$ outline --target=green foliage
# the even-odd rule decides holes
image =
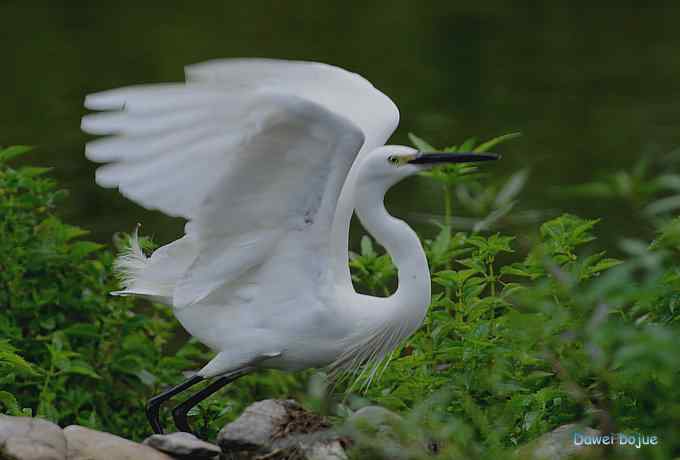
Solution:
[[[674,173],[632,172],[606,177],[607,194],[602,186],[581,187],[577,193],[602,199],[628,200],[635,209],[647,210],[648,228],[654,229],[648,240],[622,239],[622,257],[612,258],[599,248],[596,231],[599,220],[564,214],[535,225],[535,219],[515,220],[517,198],[529,174],[520,170],[497,184],[472,165],[452,165],[423,174],[441,185],[444,220],[438,222],[432,239],[423,239],[434,286],[433,301],[423,327],[394,353],[390,365],[362,396],[352,395],[334,407],[337,422],[370,400],[403,414],[404,422],[394,422],[394,435],[388,439],[371,432],[351,451],[354,458],[508,458],[519,447],[564,423],[580,423],[609,432],[623,431],[657,435],[661,445],[634,453],[651,458],[670,458],[680,453],[680,355],[674,351],[680,329],[680,218],[673,216],[674,206],[653,205],[673,195]],[[200,367],[211,355],[192,339],[185,343],[168,308],[107,296],[116,287],[112,274],[113,253],[101,245],[83,240],[84,231],[60,222],[55,208],[64,196],[39,168],[12,169],[2,162],[27,150],[22,147],[0,150],[0,408],[3,413],[40,415],[62,424],[76,423],[139,439],[148,434],[143,408],[148,397],[183,379],[183,372]],[[192,411],[192,422],[202,436],[211,437],[250,402],[267,397],[298,397],[314,410],[326,412],[330,402],[323,398],[319,378],[312,378],[312,393],[302,394],[310,375],[269,372],[246,377]],[[389,257],[366,235],[357,254],[351,254],[352,277],[359,289],[380,296],[390,295],[396,284],[396,271]],[[446,150],[487,150],[516,135],[512,134],[479,144],[473,139]],[[629,189],[611,187],[625,174],[633,178]],[[413,142],[420,150],[437,150],[413,135]],[[461,228],[452,210],[474,222]]]
[[[146,401],[165,387],[183,381],[182,371],[200,368],[211,355],[192,340],[177,350],[178,326],[168,308],[154,305],[135,306],[130,298],[112,297],[108,293],[118,288],[112,269],[113,253],[99,244],[81,239],[88,232],[62,222],[56,215],[56,207],[66,194],[56,189],[54,181],[43,176],[47,169],[26,167],[14,170],[3,162],[29,150],[24,147],[11,147],[0,151],[0,411],[14,415],[37,415],[65,425],[74,423],[108,431],[136,439],[144,438],[149,433],[143,409]],[[301,388],[298,376],[272,373],[247,378],[196,412],[198,428],[202,434],[212,434],[250,402],[270,395],[289,396]],[[117,238],[118,244],[124,244],[125,238]]]
[[[451,228],[469,230],[476,232],[515,226],[519,224],[535,223],[542,214],[536,211],[517,211],[516,206],[517,202],[516,198],[529,178],[529,169],[523,169],[516,172],[503,182],[495,184],[489,182],[488,174],[480,172],[480,167],[473,163],[463,163],[459,164],[450,164],[421,173],[421,175],[441,185],[443,212],[443,219],[432,219],[437,223]],[[422,151],[431,152],[471,152],[478,153],[487,152],[506,142],[519,137],[521,133],[510,133],[490,139],[478,145],[476,138],[470,138],[458,145],[438,149],[413,134],[408,135],[415,147]],[[452,215],[453,203],[455,199],[457,203],[456,216]]]
[[[680,453],[680,356],[673,350],[680,332],[680,266],[680,219],[656,214],[657,237],[651,242],[624,239],[622,246],[628,256],[621,261],[598,251],[595,230],[598,221],[565,214],[541,224],[536,234],[506,235],[453,232],[449,226],[441,225],[435,239],[424,241],[436,290],[424,326],[395,353],[381,380],[369,388],[365,398],[407,415],[395,439],[377,443],[370,435],[354,451],[355,458],[388,458],[398,451],[400,458],[433,458],[411,437],[416,432],[430,440],[440,458],[511,458],[516,448],[561,425],[575,422],[601,429],[605,433],[624,431],[657,435],[663,445],[634,454],[654,458],[669,458]],[[381,259],[386,256],[374,250],[362,256],[362,267],[377,267],[378,277],[369,270],[354,270],[356,281],[379,291],[378,278],[390,287],[395,281],[385,276],[395,271],[382,260],[374,266],[371,257]],[[443,184],[443,195],[449,185],[469,181],[467,185],[494,199],[503,187],[484,186],[475,178],[462,179],[458,169],[450,169],[428,174]],[[652,190],[660,180],[650,176],[651,185],[639,180],[638,189]],[[454,199],[474,199],[471,195],[455,194],[445,205],[452,208]],[[414,136],[414,144],[422,150],[432,148]],[[659,196],[651,192],[646,198],[649,202]]]
[[[362,284],[366,291],[372,295],[377,296],[388,296],[390,293],[390,283],[392,283],[396,274],[396,270],[387,254],[377,254],[371,238],[366,235],[362,237],[360,246],[361,254],[350,253],[350,266],[353,271],[352,277],[354,282]]]
[[[668,170],[668,165],[677,162],[677,152],[674,154],[666,155],[655,162],[647,158],[640,159],[629,171],[623,170],[608,174],[598,180],[570,187],[564,193],[571,196],[604,199],[616,199],[626,201],[635,211],[641,211],[650,216],[677,211],[680,207],[680,174]]]

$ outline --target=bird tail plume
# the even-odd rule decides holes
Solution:
[[[122,290],[111,292],[111,295],[119,296],[134,295],[145,295],[150,294],[149,290],[143,288],[144,281],[144,274],[149,265],[150,259],[143,252],[139,239],[139,230],[140,224],[137,224],[135,230],[130,234],[127,246],[122,250],[114,262],[113,268],[115,274],[123,288]]]
[[[114,263],[114,273],[118,278],[124,289],[120,291],[114,291],[110,293],[113,295],[122,295],[131,294],[149,262],[149,258],[144,254],[139,241],[139,230],[140,224],[137,225],[134,231],[130,236],[127,247],[121,251],[120,255],[116,259]]]
[[[123,250],[114,262],[114,271],[124,289],[111,292],[111,295],[118,296],[139,296],[153,301],[167,304],[171,301],[172,289],[168,286],[158,280],[153,267],[153,257],[148,257],[143,253],[139,239],[139,230],[140,224],[138,224],[133,233],[130,235],[127,247]]]
[[[142,249],[139,238],[139,225],[130,236],[128,245],[120,254],[114,263],[114,271],[124,289],[110,293],[114,295],[125,296],[129,295],[142,297],[171,306],[175,287],[197,256],[195,241],[187,236],[159,248],[147,257]]]

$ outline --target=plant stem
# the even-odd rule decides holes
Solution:
[[[444,187],[444,206],[445,224],[450,230],[451,226],[452,205],[451,202],[451,188],[449,184],[445,182]]]
[[[444,216],[445,218],[444,223],[446,228],[449,233],[449,239],[451,232],[451,216],[452,212],[451,193],[451,188],[448,183],[444,183]],[[446,286],[445,291],[445,295],[447,299],[451,299],[451,288]],[[446,269],[450,271],[452,267],[450,258],[447,257],[446,262]]]
[[[491,296],[495,297],[496,296],[496,292],[495,283],[496,282],[495,277],[493,264],[493,260],[491,260],[488,266],[489,273],[489,277],[491,281],[490,287],[491,295]]]
[[[54,373],[54,361],[51,357],[50,367],[49,371],[43,383],[43,386],[40,392],[39,398],[39,402],[37,410],[37,416],[47,415],[43,413],[45,401],[44,403],[44,396],[47,391],[49,383]]]

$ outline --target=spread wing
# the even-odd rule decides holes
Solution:
[[[81,127],[88,133],[111,136],[88,143],[86,154],[93,161],[108,163],[97,170],[97,183],[105,187],[117,187],[121,193],[142,206],[188,219],[187,236],[156,251],[136,273],[140,293],[171,297],[173,305],[182,308],[219,293],[228,304],[248,303],[258,295],[258,276],[285,271],[286,277],[267,276],[267,297],[273,299],[307,287],[303,283],[317,283],[329,264],[332,224],[340,193],[354,160],[370,136],[372,143],[383,144],[396,125],[394,104],[360,77],[327,65],[281,61],[239,60],[215,62],[188,68],[188,83],[129,87],[90,95],[84,104],[89,108],[106,112],[85,116]],[[350,95],[355,104],[383,111],[383,116],[362,127],[364,113],[348,104]],[[368,102],[372,99],[383,104],[380,110]],[[298,74],[301,80],[290,83]]]
[[[267,88],[288,94],[294,94],[317,103],[349,120],[362,130],[365,136],[365,147],[362,151],[369,151],[384,144],[394,131],[399,123],[399,111],[393,101],[360,75],[331,65],[315,62],[252,58],[220,59],[192,65],[186,68],[187,81],[206,83],[221,87],[247,91],[259,88]]]

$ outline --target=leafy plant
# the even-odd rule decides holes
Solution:
[[[394,436],[385,437],[370,427],[365,437],[358,436],[351,453],[354,458],[516,458],[515,450],[563,423],[581,423],[609,433],[622,431],[657,435],[660,445],[634,452],[637,457],[670,458],[680,455],[680,356],[674,350],[680,331],[680,220],[667,199],[674,198],[674,172],[635,167],[630,180],[604,178],[604,185],[579,187],[580,196],[629,201],[655,233],[648,240],[621,239],[621,258],[608,257],[595,235],[599,219],[564,214],[536,224],[534,219],[515,220],[517,199],[529,172],[522,170],[495,184],[470,165],[453,165],[424,175],[441,185],[444,219],[439,221],[432,239],[422,238],[435,285],[432,305],[421,329],[393,354],[391,364],[363,395],[352,395],[335,404],[322,394],[320,378],[310,374],[259,373],[244,378],[192,411],[192,422],[202,436],[211,437],[250,402],[267,397],[297,397],[314,411],[331,412],[337,423],[370,400],[403,414],[405,420],[393,422]],[[168,308],[107,295],[117,287],[112,276],[113,251],[83,239],[85,232],[58,219],[57,206],[65,196],[40,168],[10,168],[5,161],[28,150],[24,146],[0,150],[0,411],[14,415],[31,413],[65,424],[76,423],[139,439],[148,434],[143,408],[148,397],[185,378],[183,372],[200,367],[211,354],[192,339],[185,343]],[[389,257],[366,235],[350,261],[355,286],[374,295],[389,295],[396,285],[396,272]],[[477,145],[473,139],[447,150],[487,150],[515,134]],[[436,150],[413,135],[414,144],[422,150]],[[464,222],[454,219],[453,210],[469,219]],[[635,184],[627,189],[611,185],[626,182]],[[310,392],[305,394],[303,382],[311,380]],[[609,455],[626,457],[626,452],[615,450]],[[115,245],[124,246],[126,238],[118,237]]]
[[[460,458],[513,458],[515,448],[560,425],[575,422],[599,428],[605,433],[625,431],[658,435],[664,446],[643,452],[651,458],[667,458],[679,452],[680,358],[672,349],[680,331],[678,250],[680,246],[680,218],[671,219],[669,207],[665,216],[656,214],[652,224],[659,229],[654,241],[623,240],[622,245],[628,256],[623,260],[615,259],[596,249],[595,228],[599,219],[583,219],[566,213],[542,224],[534,236],[524,234],[521,241],[510,235],[453,232],[449,226],[442,225],[435,239],[424,241],[434,283],[438,287],[424,325],[395,355],[380,381],[369,388],[365,398],[407,415],[396,433],[419,433],[429,439],[430,452],[407,436],[376,443],[373,437],[366,437],[353,452],[356,458]],[[474,176],[463,177],[457,168],[434,173],[441,183],[484,188]],[[374,275],[369,271],[354,271],[358,281],[369,284],[384,278],[386,287],[395,281],[384,276],[394,272],[382,259]],[[649,176],[650,185],[640,182],[639,189],[656,190],[645,197],[651,202],[666,190],[655,186],[660,180]],[[373,267],[371,258],[386,257],[378,250],[363,255],[362,267]],[[467,200],[467,194],[456,194],[446,201],[447,209],[456,199]],[[481,192],[492,196],[499,190],[492,186]],[[414,136],[417,148],[432,149]]]
[[[463,163],[459,164],[450,164],[422,173],[420,175],[440,184],[443,207],[442,213],[443,219],[431,219],[437,223],[449,227],[477,232],[500,228],[510,225],[533,223],[542,214],[536,211],[518,211],[515,207],[517,203],[516,197],[529,179],[529,169],[519,170],[501,183],[489,183],[487,175],[479,172],[479,167],[472,163]],[[478,144],[476,138],[469,138],[460,144],[440,149],[434,147],[411,132],[408,137],[417,149],[427,152],[468,152],[481,153],[490,151],[496,147],[521,135],[516,132],[499,136]],[[453,203],[456,199],[458,207],[455,217],[453,214]]]
[[[143,408],[146,401],[165,387],[183,381],[183,371],[199,368],[211,354],[192,340],[177,350],[178,327],[168,307],[135,303],[131,298],[113,297],[108,293],[118,288],[112,269],[114,254],[100,244],[81,239],[87,231],[64,223],[57,216],[57,206],[67,194],[56,189],[54,181],[44,176],[48,169],[27,167],[12,169],[4,162],[28,151],[27,147],[0,148],[0,410],[11,415],[30,414],[46,418],[64,425],[75,423],[112,432],[135,439],[141,439],[149,434]],[[287,396],[302,388],[298,376],[272,373],[247,378],[198,411],[198,427],[203,434],[214,434],[223,422],[232,418],[250,402],[265,396]],[[118,246],[126,244],[127,239],[119,236],[116,240]]]

